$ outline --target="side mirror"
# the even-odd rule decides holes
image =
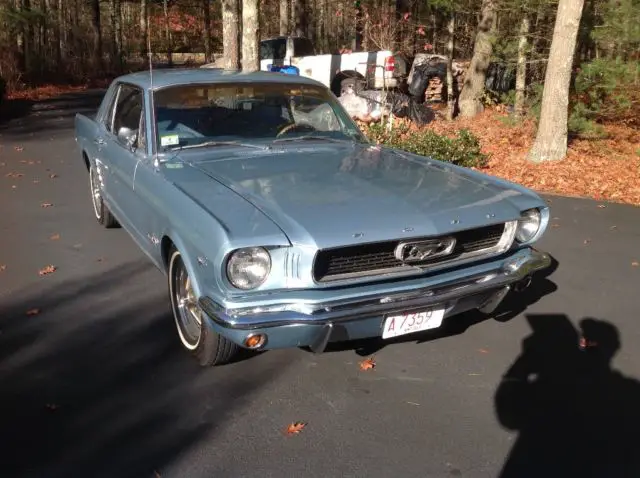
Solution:
[[[136,132],[126,127],[121,127],[117,134],[118,139],[132,151],[135,149],[135,145],[137,138]]]

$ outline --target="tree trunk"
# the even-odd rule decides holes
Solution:
[[[56,33],[57,45],[56,49],[57,65],[58,71],[63,69],[62,63],[65,58],[66,46],[66,31],[64,19],[63,0],[58,0],[57,5],[57,12]]]
[[[304,36],[307,29],[307,21],[305,9],[305,0],[292,0],[292,23],[293,29],[292,36]]]
[[[530,23],[528,14],[525,13],[522,19],[520,29],[520,36],[518,48],[518,55],[516,75],[515,103],[514,107],[516,116],[524,116],[526,82],[527,64],[527,46]]]
[[[140,0],[140,29],[141,33],[142,43],[141,51],[143,55],[147,52],[149,40],[148,21],[148,11],[147,0]]]
[[[170,28],[169,21],[168,0],[163,0],[163,6],[165,29],[165,36],[167,55],[168,66],[172,67],[173,63],[172,50],[172,40]]]
[[[100,4],[99,0],[92,0],[91,4],[92,8],[92,27],[93,31],[94,53],[94,63],[97,68],[102,68],[102,38],[101,25]]]
[[[496,23],[497,14],[496,7],[496,0],[483,0],[481,12],[481,16],[475,41],[472,59],[468,68],[465,74],[464,84],[459,99],[459,109],[461,117],[474,117],[483,110],[482,97],[484,90],[487,71],[492,53]]]
[[[123,66],[122,33],[121,24],[121,5],[120,0],[111,0],[111,13],[112,33],[113,49],[115,62],[119,72],[121,71]]]
[[[205,59],[206,62],[212,62],[211,39],[211,19],[210,4],[210,0],[202,0],[203,15],[204,27],[204,37]]]
[[[456,97],[455,99],[454,85],[453,68],[452,68],[454,53],[455,15],[455,11],[451,11],[448,26],[447,58],[447,120],[453,120],[455,113]]]
[[[535,162],[563,159],[567,154],[568,110],[569,90],[573,60],[580,20],[585,0],[559,0],[557,13],[552,42],[546,71],[539,124],[535,141],[527,159]]]
[[[242,7],[242,72],[258,71],[260,68],[259,53],[259,0],[243,0]]]
[[[226,69],[235,70],[239,69],[240,64],[239,57],[239,8],[238,0],[222,0],[222,26],[223,30],[224,68]]]
[[[279,25],[279,33],[281,36],[285,36],[289,34],[289,0],[280,0],[279,5],[280,22]]]

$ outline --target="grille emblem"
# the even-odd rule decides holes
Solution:
[[[394,253],[396,258],[400,261],[407,264],[413,264],[433,259],[451,254],[456,244],[456,239],[452,236],[443,238],[419,241],[411,242],[401,242],[396,248]]]

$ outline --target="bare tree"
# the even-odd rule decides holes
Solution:
[[[96,67],[100,68],[102,65],[102,32],[101,25],[100,4],[99,0],[92,0],[91,4],[92,10],[92,22],[94,50],[94,62]]]
[[[259,0],[243,0],[242,9],[242,71],[248,72],[253,71],[257,71],[260,69],[259,52]]]
[[[223,37],[224,59],[224,68],[233,70],[238,69],[240,65],[239,44],[239,5],[238,0],[222,0],[222,21]]]
[[[568,114],[569,87],[578,31],[584,4],[584,0],[559,0],[554,31],[545,78],[540,117],[536,138],[528,157],[530,161],[538,162],[563,159],[567,152]]]
[[[448,26],[447,59],[447,75],[446,79],[447,83],[447,119],[450,120],[454,119],[456,100],[454,90],[453,59],[454,53],[455,15],[455,11],[451,10]]]
[[[289,0],[280,0],[279,5],[279,12],[280,16],[279,27],[279,34],[283,36],[289,34]]]
[[[492,53],[497,19],[496,0],[482,0],[481,17],[478,26],[474,47],[472,59],[465,75],[464,84],[459,99],[459,105],[460,115],[464,117],[473,117],[483,110],[482,99],[485,85],[486,75]]]
[[[204,27],[204,37],[205,57],[205,61],[210,62],[212,54],[211,47],[211,23],[210,0],[202,0],[202,4]]]
[[[524,114],[526,80],[527,64],[527,35],[529,34],[530,22],[528,14],[524,13],[521,23],[520,30],[520,37],[518,47],[518,54],[516,76],[515,101],[514,107],[516,115],[521,116]]]

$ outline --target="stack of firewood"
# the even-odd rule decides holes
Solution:
[[[434,102],[444,101],[446,98],[446,77],[433,76],[429,80],[425,93],[425,101]],[[468,66],[467,62],[462,63],[454,61],[452,67],[454,79],[454,92],[459,93],[463,87],[465,71]]]

